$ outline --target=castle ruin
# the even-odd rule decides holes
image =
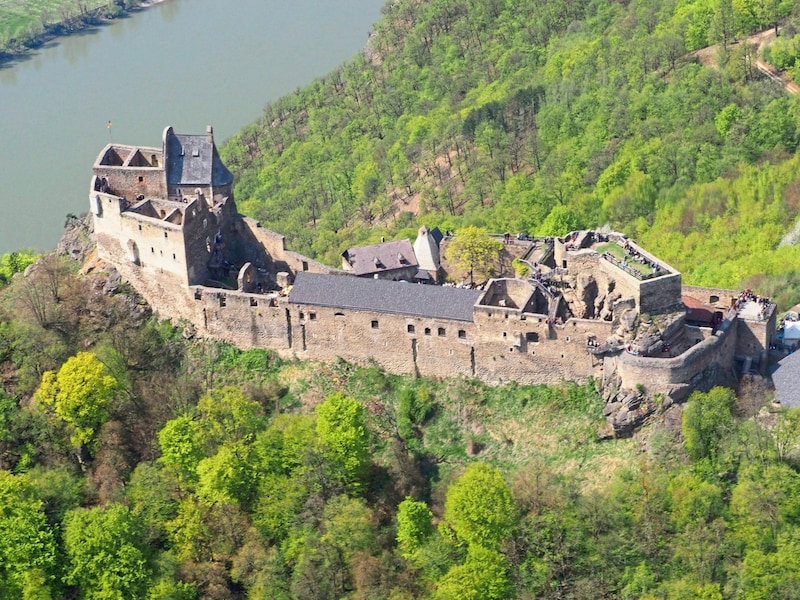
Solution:
[[[340,358],[362,364],[373,362],[393,373],[440,377],[464,376],[490,383],[556,384],[566,380],[601,382],[616,433],[626,433],[659,407],[685,399],[693,389],[706,389],[751,369],[764,371],[775,331],[775,305],[731,290],[682,286],[680,273],[620,234],[579,231],[559,239],[528,241],[526,278],[490,280],[482,290],[356,277],[356,271],[334,269],[287,249],[284,237],[237,213],[233,195],[233,176],[219,158],[210,126],[204,135],[182,135],[166,127],[160,148],[108,144],[94,163],[89,196],[99,257],[109,261],[159,314],[190,324],[198,336],[223,340],[242,348],[269,348],[284,357],[324,361]],[[688,320],[685,301],[704,307],[707,321]],[[416,257],[395,251],[398,267],[417,266]],[[425,247],[431,246],[424,227]],[[359,254],[348,251],[345,260]]]

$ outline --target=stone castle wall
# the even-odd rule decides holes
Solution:
[[[681,275],[661,262],[666,274],[641,281],[588,247],[595,238],[592,232],[576,232],[569,246],[556,238],[553,249],[554,265],[560,269],[551,280],[535,284],[513,280],[496,280],[473,307],[470,320],[410,316],[377,310],[349,309],[298,303],[276,293],[247,293],[282,288],[296,272],[343,273],[286,248],[286,238],[237,213],[229,186],[214,190],[210,184],[195,190],[167,188],[166,168],[157,149],[139,148],[145,154],[134,163],[153,162],[145,153],[152,151],[159,166],[130,166],[134,154],[114,154],[116,149],[107,147],[95,163],[90,195],[99,256],[112,263],[157,312],[177,322],[189,322],[200,336],[223,340],[241,348],[271,348],[283,357],[325,361],[341,358],[361,364],[374,363],[393,373],[440,377],[465,376],[491,383],[555,384],[566,380],[585,381],[591,377],[618,381],[624,389],[643,385],[651,394],[662,393],[673,397],[708,383],[731,371],[738,349],[759,350],[766,343],[774,318],[758,324],[746,323],[732,312],[716,332],[687,330],[698,343],[676,358],[649,358],[622,351],[618,336],[623,320],[640,313],[658,314],[676,309],[681,297]],[[604,319],[566,318],[548,303],[552,290],[571,294],[581,316],[594,316],[605,305]],[[245,264],[239,273],[239,291],[205,286],[209,276]],[[693,288],[687,293],[705,302],[713,296],[725,304],[731,291]],[[606,342],[604,359],[593,353]],[[149,203],[135,204],[139,196],[147,197]]]
[[[621,377],[622,388],[634,388],[642,385],[649,393],[663,393],[672,394],[676,388],[709,388],[722,379],[731,378],[737,341],[737,317],[732,311],[715,333],[707,337],[677,357],[667,358],[655,358],[638,356],[625,352],[613,357],[605,358],[610,364],[606,365],[606,370],[617,373]]]

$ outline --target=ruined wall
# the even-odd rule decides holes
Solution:
[[[240,348],[247,349],[260,347],[273,349],[283,356],[289,356],[291,336],[288,315],[288,303],[275,295],[253,294],[194,285],[191,289],[195,309],[192,313],[201,320],[194,323],[200,332],[217,339],[223,340]]]
[[[681,295],[690,297],[705,304],[719,309],[726,310],[732,307],[734,302],[739,296],[739,292],[726,289],[696,286],[682,285],[681,290]]]
[[[670,395],[678,388],[688,389],[694,387],[706,389],[730,377],[733,371],[734,357],[737,340],[737,327],[735,314],[731,313],[715,334],[694,345],[681,355],[671,358],[650,358],[623,352],[616,356],[605,358],[609,363],[604,369],[609,372],[616,371],[621,378],[622,387],[632,389],[642,385],[650,394],[661,393]]]
[[[339,357],[364,365],[373,360],[389,372],[428,376],[449,377],[461,375],[473,377],[472,361],[473,325],[469,323],[356,310],[338,309],[308,305],[290,304],[292,353],[302,359],[332,361]]]
[[[640,312],[654,315],[672,310],[680,306],[681,290],[681,275],[678,273],[669,273],[650,279],[639,282],[639,308]]]
[[[565,380],[585,381],[589,376],[597,375],[596,369],[601,365],[587,350],[589,339],[605,341],[612,333],[612,323],[590,319],[570,319],[562,325],[549,325],[547,315],[541,314],[523,313],[518,310],[500,307],[478,306],[474,311],[475,329],[475,376],[491,384],[514,380],[523,383],[558,383]]]
[[[96,165],[93,172],[100,178],[106,177],[114,194],[124,197],[133,202],[137,196],[142,195],[155,198],[168,198],[163,167],[131,167]]]
[[[752,357],[758,364],[759,371],[764,373],[767,367],[769,358],[769,348],[775,342],[776,332],[776,306],[772,305],[766,319],[758,321],[739,318],[737,330],[738,340],[736,350],[736,354],[741,357]]]
[[[325,273],[330,273],[336,270],[328,266],[297,253],[286,249],[285,237],[262,227],[259,222],[243,216],[240,220],[242,228],[242,235],[249,237],[259,247],[263,250],[264,255],[268,255],[271,263],[277,271]]]

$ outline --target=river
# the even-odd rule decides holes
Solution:
[[[207,124],[213,126],[217,145],[260,116],[265,104],[331,71],[365,46],[372,26],[379,18],[384,0],[234,0],[168,0],[87,33],[58,39],[27,58],[0,67],[0,254],[22,248],[53,249],[62,232],[66,214],[86,213],[92,163],[107,142],[160,146],[163,127],[171,125],[180,133],[204,133]]]

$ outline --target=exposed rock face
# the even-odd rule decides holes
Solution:
[[[57,245],[56,251],[58,255],[65,255],[81,263],[85,262],[86,258],[95,246],[95,241],[93,238],[93,220],[89,214],[79,217],[72,216],[68,217],[63,235]]]
[[[595,312],[595,303],[598,296],[598,286],[596,280],[591,274],[585,273],[580,273],[576,279],[576,288],[575,311],[577,317],[582,318],[594,318]]]

